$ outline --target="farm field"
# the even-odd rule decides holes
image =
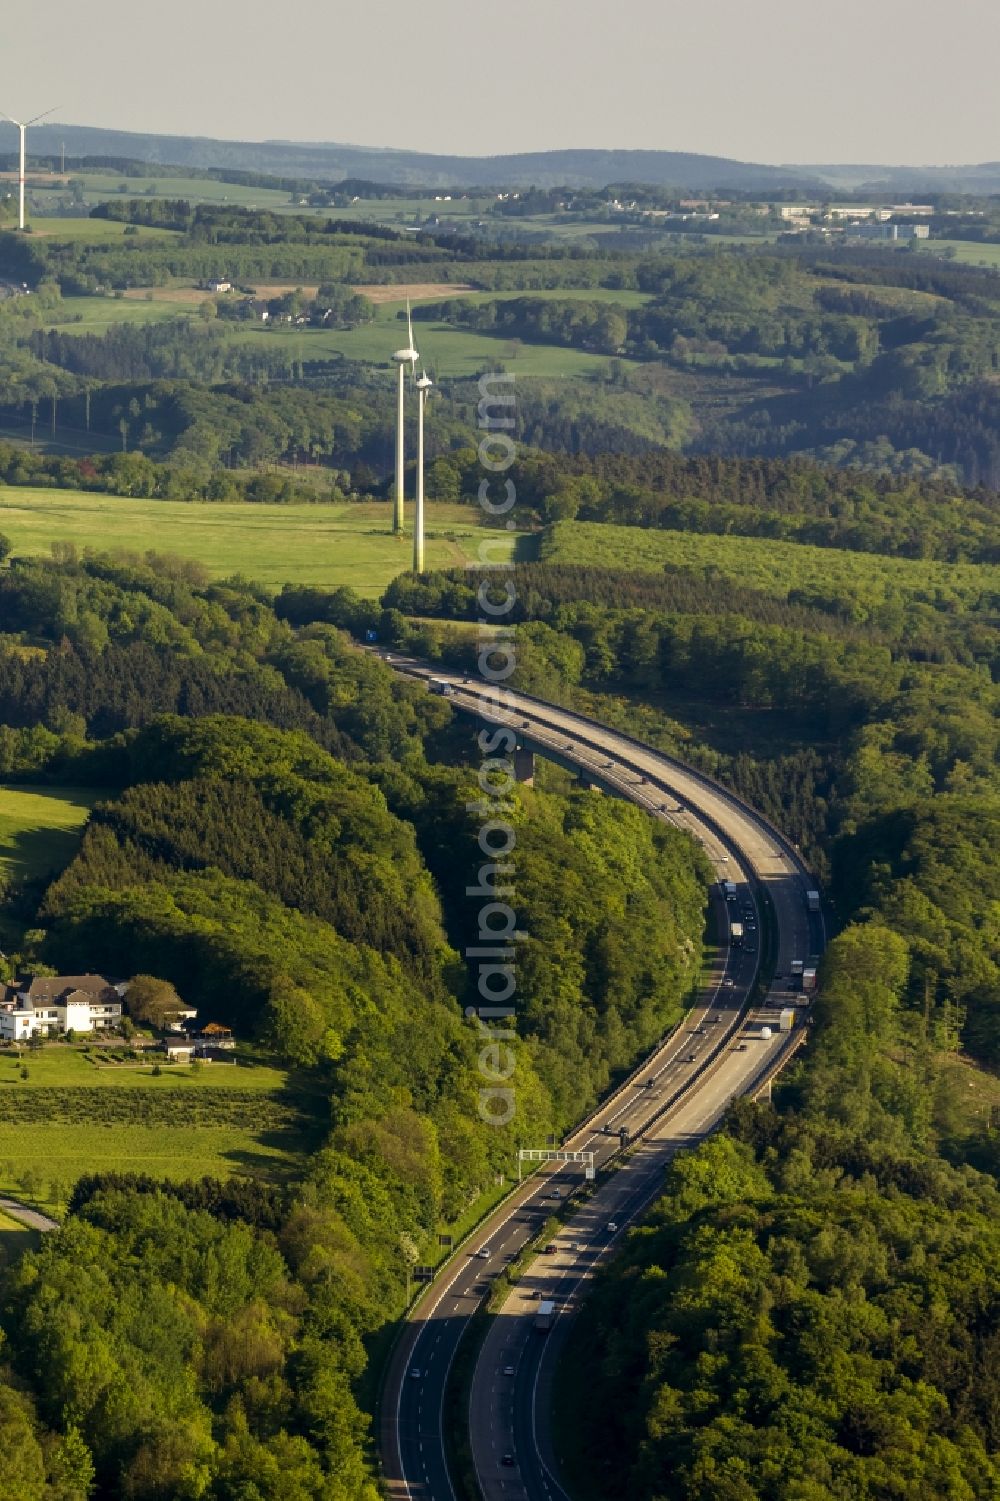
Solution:
[[[414,328],[423,361],[432,377],[467,378],[503,363],[518,375],[548,378],[584,377],[607,372],[608,356],[554,345],[519,343],[480,332],[454,328],[444,322],[419,322]],[[233,336],[282,348],[295,360],[326,360],[338,356],[357,362],[390,366],[392,353],[405,339],[405,323],[396,319],[402,303],[380,303],[373,323],[347,330],[246,327]],[[635,363],[627,360],[621,363],[630,367]]]
[[[44,1210],[59,1211],[76,1181],[85,1174],[101,1171],[138,1173],[176,1181],[212,1177],[253,1176],[278,1181],[299,1165],[299,1152],[277,1145],[254,1130],[249,1115],[245,1126],[202,1127],[143,1125],[141,1121],[118,1125],[45,1124],[18,1125],[0,1124],[0,1192],[23,1196],[30,1190],[30,1199]]]
[[[815,589],[818,595],[875,604],[894,598],[925,598],[936,603],[977,601],[1000,591],[1000,575],[994,566],[901,559],[768,539],[686,533],[590,522],[563,521],[550,526],[541,544],[541,559],[546,563],[588,565],[656,573],[671,565],[696,572],[708,568],[746,586],[786,599],[792,590]]]
[[[354,289],[370,297],[378,309],[374,324],[350,330],[273,329],[254,326],[230,326],[233,337],[287,341],[293,342],[295,358],[329,358],[332,353],[376,364],[387,364],[399,326],[398,315],[409,295],[413,303],[459,299],[478,303],[522,297],[582,300],[611,303],[627,309],[641,307],[652,295],[632,290],[577,289],[483,292],[453,284],[402,286],[359,285]],[[514,352],[498,337],[449,327],[446,323],[418,324],[415,328],[427,350],[429,366],[436,357],[442,375],[467,374],[470,359],[476,370],[500,358],[515,363],[519,373],[537,375],[586,373],[605,362],[606,357],[552,346],[520,345]],[[132,288],[120,296],[71,296],[43,315],[42,326],[66,333],[99,333],[122,322],[141,324],[194,315],[209,293],[190,284],[148,289]],[[259,297],[278,296],[298,289],[289,283],[271,286],[259,283],[255,289]],[[454,370],[444,361],[458,350],[462,368]],[[302,285],[302,292],[315,297],[316,285]]]
[[[65,298],[58,307],[46,311],[42,319],[42,327],[67,333],[98,334],[117,324],[158,322],[183,315],[196,313],[198,304],[207,294],[196,296],[192,290],[183,303],[169,296],[166,289],[157,289],[150,294],[141,293],[135,298],[108,296],[85,296]]]
[[[144,196],[187,200],[193,203],[230,204],[243,207],[273,210],[292,207],[287,191],[222,182],[211,179],[189,178],[151,172],[149,176],[123,177],[116,173],[72,171],[72,178],[82,184],[86,210],[98,203],[119,198],[140,198]],[[66,184],[57,177],[48,180],[40,176],[28,185],[28,192],[42,205],[50,192],[54,196],[66,193]]]
[[[62,869],[73,855],[80,833],[93,805],[103,794],[91,789],[67,788],[43,789],[31,787],[0,786],[0,875],[18,880],[40,876]]]
[[[127,226],[122,222],[84,217],[56,216],[50,217],[31,215],[29,220],[32,233],[56,239],[95,242],[105,242],[124,239]],[[178,231],[136,226],[136,236],[129,236],[130,240],[138,237],[144,240],[168,240],[176,235]]]
[[[450,288],[440,296],[459,297],[464,301],[479,303],[527,298],[554,300],[584,300],[590,302],[611,304],[630,309],[643,306],[652,300],[654,294],[630,289],[586,288],[567,288],[458,292]],[[405,297],[397,300],[397,306],[402,305]]]
[[[319,1137],[323,1102],[314,1089],[277,1068],[210,1063],[193,1072],[189,1067],[163,1063],[161,1076],[153,1075],[151,1066],[94,1065],[79,1046],[24,1050],[20,1060],[11,1050],[0,1054],[0,1191],[58,1212],[79,1176],[94,1171],[137,1172],[174,1180],[241,1175],[279,1181],[294,1170]]]
[[[340,219],[350,219],[365,223],[377,223],[395,227],[401,224],[422,223],[429,216],[436,216],[443,220],[471,219],[477,220],[487,215],[495,201],[494,195],[472,198],[453,197],[450,201],[435,201],[433,197],[408,197],[369,199],[342,207],[320,209],[315,212]]]
[[[106,1088],[163,1092],[181,1089],[192,1091],[227,1089],[265,1094],[279,1092],[287,1086],[290,1074],[281,1068],[255,1063],[211,1063],[194,1072],[188,1065],[166,1064],[160,1055],[161,1076],[152,1075],[153,1057],[148,1063],[106,1062],[105,1057],[115,1051],[110,1045],[79,1043],[72,1045],[51,1045],[24,1053],[21,1059],[11,1050],[0,1050],[0,1097],[12,1083],[19,1092],[60,1088]],[[22,1062],[28,1062],[28,1079],[21,1079],[19,1070]]]
[[[391,511],[389,504],[221,504],[130,499],[72,490],[0,489],[0,530],[12,538],[17,554],[48,554],[53,541],[69,541],[81,548],[168,551],[200,562],[216,577],[239,572],[277,591],[284,582],[331,588],[349,586],[366,596],[378,596],[396,574],[410,567],[412,537],[394,537],[390,531]],[[469,507],[428,503],[427,566],[433,569],[463,566],[474,559],[487,531],[476,524],[477,512]],[[503,532],[492,555],[494,562],[513,552],[518,534]]]
[[[994,267],[1000,266],[1000,244],[978,243],[972,241],[935,239],[923,242],[917,242],[920,246],[920,253],[942,256],[947,252],[949,258],[961,263]]]

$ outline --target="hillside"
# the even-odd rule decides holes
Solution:
[[[1000,163],[940,167],[868,165],[767,165],[696,153],[664,150],[564,149],[491,156],[442,155],[348,144],[274,141],[248,142],[140,133],[57,123],[39,125],[32,134],[33,153],[58,155],[64,142],[68,156],[113,157],[198,168],[213,167],[335,180],[359,176],[406,186],[551,186],[600,187],[617,181],[691,188],[775,189],[801,187],[805,192],[825,183],[853,189],[868,184],[904,193],[934,187],[943,190],[989,193],[1000,189]]]

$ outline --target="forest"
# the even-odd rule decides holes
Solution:
[[[281,1192],[240,1182],[179,1186],[110,1175],[77,1186],[64,1227],[0,1274],[0,1321],[9,1373],[0,1376],[0,1405],[19,1442],[0,1453],[0,1491],[20,1497],[358,1498],[376,1495],[370,1445],[368,1346],[403,1308],[408,1261],[433,1255],[438,1231],[468,1213],[523,1137],[560,1133],[679,1016],[699,972],[707,870],[693,841],[576,789],[558,776],[517,796],[520,1020],[517,1127],[488,1127],[478,1115],[477,1030],[463,1013],[468,977],[459,955],[477,918],[464,893],[479,872],[470,762],[475,745],[444,702],[398,680],[333,626],[283,621],[250,585],[208,583],[197,568],[162,556],[141,560],[96,555],[59,562],[13,562],[0,572],[0,775],[25,785],[85,784],[103,791],[75,857],[63,872],[3,892],[6,912],[23,923],[22,950],[3,961],[11,973],[35,964],[158,975],[268,1056],[306,1070],[329,1102],[325,1141]]]
[[[998,485],[996,388],[1000,278],[994,269],[948,262],[929,252],[787,243],[700,245],[688,234],[637,247],[624,235],[596,242],[504,237],[499,214],[471,233],[427,223],[409,235],[383,224],[304,213],[281,214],[157,198],[123,199],[100,207],[99,218],[124,226],[121,239],[0,236],[0,281],[29,293],[0,300],[0,422],[18,426],[40,410],[57,436],[60,422],[157,460],[184,461],[186,483],[205,484],[208,467],[303,461],[359,473],[358,489],[378,489],[388,479],[385,451],[358,440],[356,419],[337,427],[338,406],[382,406],[370,379],[377,365],[307,339],[370,320],[364,289],[384,284],[455,286],[455,297],[417,301],[414,316],[455,337],[491,335],[498,365],[514,370],[525,344],[575,350],[602,360],[574,378],[522,377],[520,427],[523,441],[554,456],[653,455],[666,448],[692,455],[801,459],[977,490]],[[222,273],[237,289],[149,325],[143,308],[99,331],[73,327],[89,298],[202,287]],[[431,405],[430,452],[442,458],[461,445],[460,425],[475,401],[469,381],[443,364],[434,374],[443,400]],[[261,337],[254,297],[308,331],[295,342]],[[260,388],[280,386],[285,420],[273,428],[259,407]],[[147,413],[197,400],[199,420],[168,426]],[[318,401],[333,403],[320,441],[311,418]],[[256,423],[241,431],[232,408],[254,406]],[[738,530],[747,517],[715,513],[713,525]],[[759,526],[795,528],[794,518],[761,516]],[[667,510],[665,524],[688,524],[691,512]],[[618,515],[635,503],[613,500]]]
[[[717,1138],[676,1158],[656,1208],[603,1277],[572,1338],[565,1402],[579,1440],[580,1501],[993,1501],[999,1492],[998,1122],[969,1112],[964,1075],[993,1082],[1000,1064],[998,352],[1000,275],[919,252],[789,244],[718,247],[610,236],[595,245],[430,231],[411,235],[326,215],[269,214],[124,195],[101,216],[120,240],[0,234],[0,278],[22,292],[0,301],[0,482],[159,499],[334,501],[388,494],[392,392],[384,368],[248,337],[239,299],[155,321],[115,317],[103,332],[73,322],[90,298],[229,275],[242,287],[275,280],[283,315],[357,322],[370,316],[356,285],[456,284],[414,311],[456,337],[493,335],[499,364],[516,373],[522,345],[541,343],[601,358],[585,376],[518,379],[516,562],[517,687],[587,711],[679,756],[737,790],[789,833],[821,880],[833,931],[804,1056],[764,1105],[735,1105]],[[401,574],[379,599],[288,584],[278,594],[171,557],[54,549],[51,559],[23,558],[0,536],[0,780],[30,788],[89,788],[95,807],[70,863],[0,890],[0,911],[17,939],[0,972],[84,967],[155,976],[232,1028],[253,1055],[295,1070],[321,1098],[321,1143],[286,1182],[217,1177],[185,1184],[100,1169],[76,1183],[62,1227],[0,1270],[0,1491],[32,1501],[376,1501],[371,1416],[381,1353],[406,1300],[410,1270],[495,1190],[522,1138],[558,1137],[680,1017],[700,974],[708,869],[698,845],[625,804],[586,795],[553,767],[513,794],[520,940],[516,1128],[486,1129],[476,1110],[478,1033],[466,1015],[477,743],[443,699],[399,678],[356,644],[366,638],[468,670],[486,571]],[[428,423],[430,499],[476,503],[476,381],[441,372]],[[60,423],[77,430],[78,447],[60,452]],[[35,1120],[15,1084],[9,1109]]]
[[[868,558],[869,576],[849,567],[827,591],[799,589],[784,567],[768,567],[764,550],[759,578],[744,555],[738,577],[674,564],[657,573],[558,562],[554,559],[513,569],[518,625],[517,685],[631,729],[732,784],[790,833],[829,884],[839,921],[883,921],[906,943],[909,960],[904,997],[913,1025],[924,1025],[948,1048],[963,1045],[984,1063],[998,1061],[996,1021],[1000,958],[993,916],[1000,893],[1000,867],[991,839],[997,814],[998,698],[997,598],[992,570],[948,570],[945,590],[931,573],[938,565]],[[378,607],[352,599],[348,591],[326,596],[285,587],[278,610],[296,623],[316,618],[360,632],[372,628],[401,647],[472,670],[476,649],[467,635],[449,625],[476,617],[479,579],[456,571],[396,580]],[[704,723],[733,723],[730,733],[703,735]],[[616,529],[596,526],[597,555],[608,556],[601,535]],[[574,523],[561,522],[554,530],[572,539]],[[849,555],[827,550],[830,568]]]
[[[673,564],[615,567],[613,538],[630,529],[561,520],[548,531],[539,562],[517,565],[502,582],[516,593],[519,686],[594,714],[709,770],[770,814],[799,843],[824,879],[837,932],[823,962],[806,1060],[791,1070],[769,1104],[733,1106],[721,1136],[675,1160],[657,1208],[603,1275],[572,1336],[559,1383],[562,1431],[574,1433],[569,1476],[584,1501],[863,1497],[878,1501],[987,1501],[999,1488],[996,1363],[1000,1326],[996,1276],[999,1149],[996,1114],[973,1117],[960,1099],[970,1065],[992,1080],[1000,1060],[1000,896],[996,599],[994,571],[902,559],[892,533],[905,484],[887,480],[867,495],[888,540],[864,558],[827,546],[828,587],[804,591],[780,554],[748,542],[729,568]],[[473,650],[459,624],[478,618],[477,591],[490,577],[457,571],[396,580],[378,606],[286,587],[277,606],[292,621],[324,619],[470,670]],[[664,481],[698,487],[710,507],[738,488],[748,512],[852,504],[858,481],[843,473],[828,489],[812,486],[809,468],[719,466],[689,471],[687,461],[663,460]],[[588,505],[597,502],[601,483],[582,464]],[[613,474],[632,462],[607,460]]]

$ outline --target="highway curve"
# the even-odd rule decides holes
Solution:
[[[479,1486],[487,1500],[565,1501],[546,1420],[555,1360],[571,1314],[596,1264],[613,1251],[616,1240],[656,1195],[669,1155],[713,1130],[734,1095],[757,1092],[804,1035],[777,1031],[777,1010],[788,999],[778,987],[752,1016],[746,1009],[759,958],[756,942],[743,947],[722,947],[708,986],[687,1018],[564,1145],[593,1152],[598,1167],[620,1153],[619,1131],[624,1125],[634,1146],[626,1163],[581,1200],[547,1253],[535,1257],[490,1328],[477,1362],[470,1404],[470,1439]],[[663,754],[566,710],[505,690],[498,704],[496,690],[394,654],[389,660],[401,672],[446,682],[452,707],[489,722],[516,725],[521,743],[579,769],[588,780],[632,801],[697,837],[720,878],[735,882],[738,916],[767,900],[777,937],[776,976],[788,975],[792,960],[821,952],[822,921],[806,912],[804,894],[809,875],[793,847],[735,796]],[[569,1166],[537,1173],[499,1207],[455,1253],[413,1309],[391,1361],[383,1394],[379,1437],[384,1479],[394,1501],[457,1501],[445,1447],[445,1391],[458,1344],[493,1280],[570,1194],[582,1188],[581,1168]],[[558,1310],[553,1332],[543,1337],[532,1328],[539,1298],[551,1298]],[[728,931],[719,894],[720,932]],[[774,1030],[770,1040],[760,1034],[765,1022]]]

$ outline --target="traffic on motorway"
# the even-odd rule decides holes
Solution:
[[[707,779],[649,748],[577,715],[505,690],[502,694],[406,658],[389,658],[397,669],[431,679],[459,710],[493,723],[514,724],[529,747],[577,766],[591,780],[691,833],[702,844],[719,880],[713,894],[722,942],[711,980],[688,1017],[566,1143],[566,1149],[592,1152],[599,1182],[585,1185],[579,1165],[545,1168],[512,1194],[449,1261],[414,1309],[389,1367],[380,1427],[383,1472],[390,1495],[424,1501],[457,1501],[446,1446],[448,1376],[469,1320],[506,1266],[536,1240],[554,1211],[565,1217],[560,1231],[539,1248],[487,1333],[475,1367],[469,1410],[469,1439],[479,1489],[485,1498],[562,1498],[547,1416],[555,1361],[571,1314],[595,1268],[655,1196],[669,1155],[714,1129],[734,1095],[756,1092],[802,1040],[803,1028],[786,1025],[802,972],[823,947],[822,914],[805,899],[814,884],[794,849],[745,804]],[[752,1012],[749,1004],[760,961],[761,901],[768,902],[775,935],[775,983]]]

